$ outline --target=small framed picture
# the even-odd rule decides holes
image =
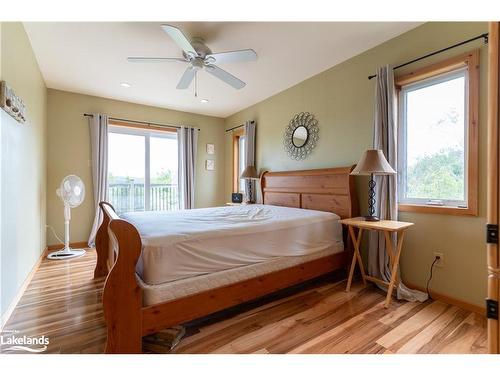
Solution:
[[[207,143],[206,146],[206,150],[207,154],[213,155],[214,153],[215,155],[215,145],[211,143]]]
[[[207,159],[206,162],[206,170],[211,171],[215,170],[215,160]]]

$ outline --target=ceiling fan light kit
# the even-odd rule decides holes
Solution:
[[[245,87],[246,83],[216,65],[218,64],[253,61],[257,60],[257,55],[255,51],[251,49],[214,53],[210,49],[201,38],[194,38],[190,41],[179,28],[170,25],[161,25],[161,27],[181,49],[183,54],[183,58],[143,57],[130,57],[126,59],[130,62],[149,62],[153,63],[158,62],[181,62],[189,64],[176,87],[178,89],[187,89],[195,79],[198,72],[204,70],[210,74],[236,89],[241,89]]]

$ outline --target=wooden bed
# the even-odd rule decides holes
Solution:
[[[143,336],[246,302],[276,291],[317,277],[330,272],[346,267],[351,246],[344,229],[344,243],[348,245],[343,252],[313,260],[302,264],[196,294],[150,306],[143,306],[141,288],[136,281],[136,264],[141,253],[142,245],[138,231],[131,223],[119,218],[110,204],[102,201],[99,206],[105,215],[96,239],[97,260],[94,277],[107,276],[104,287],[103,298],[103,306],[107,329],[106,353],[141,353]],[[310,209],[333,212],[343,218],[358,216],[358,205],[353,178],[350,174],[352,167],[311,170],[282,172],[265,172],[261,178],[261,189],[264,204]]]

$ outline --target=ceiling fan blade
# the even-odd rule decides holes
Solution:
[[[214,65],[208,65],[204,68],[206,68],[207,72],[220,79],[229,85],[235,88],[235,89],[239,89],[244,88],[246,84],[242,81],[237,78],[226,71]]]
[[[216,63],[220,64],[227,63],[238,62],[253,61],[257,60],[257,56],[256,52],[252,49],[244,49],[246,50],[231,51],[211,54],[206,56],[206,59],[210,59],[210,63]]]
[[[185,71],[176,87],[178,89],[187,89],[190,85],[194,78],[196,73],[196,68],[195,70],[192,66],[188,66],[188,67]]]
[[[194,48],[188,39],[179,28],[166,24],[165,25],[161,25],[161,27],[173,40],[182,50],[188,54],[193,54],[191,55],[198,56]]]
[[[139,63],[152,63],[171,62],[187,62],[185,59],[181,58],[166,58],[146,57],[128,57],[127,60],[128,62]]]

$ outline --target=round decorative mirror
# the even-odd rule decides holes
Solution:
[[[319,138],[318,134],[319,132],[318,122],[314,117],[314,115],[308,112],[302,112],[295,115],[290,121],[285,130],[283,144],[284,142],[284,148],[292,159],[299,160],[305,159],[312,151],[314,149]]]
[[[309,134],[308,136],[308,131],[306,127],[304,126],[298,126],[294,131],[292,137],[292,142],[294,146],[299,148],[304,146],[306,144]]]

